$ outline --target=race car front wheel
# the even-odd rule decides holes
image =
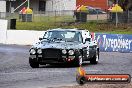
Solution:
[[[29,63],[32,68],[39,68],[39,63],[37,62],[38,61],[30,58],[29,59]]]

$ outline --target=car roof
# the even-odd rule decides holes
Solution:
[[[81,29],[73,28],[69,29],[71,28],[68,29],[58,28],[54,29],[46,30],[48,31],[75,31],[79,32],[86,31],[85,29]]]

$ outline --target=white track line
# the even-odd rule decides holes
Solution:
[[[0,75],[7,75],[20,74],[34,74],[47,73],[66,73],[70,71],[39,71],[37,72],[17,72],[5,73],[0,73]]]
[[[69,73],[71,71],[39,71],[37,72],[17,72],[5,73],[0,73],[0,75],[9,75],[22,74],[34,74],[47,73]],[[103,70],[84,70],[87,72],[98,72]],[[76,71],[75,70],[75,72],[76,72]]]

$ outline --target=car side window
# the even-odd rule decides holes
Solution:
[[[79,41],[82,42],[82,37],[80,33],[79,34]]]
[[[44,36],[42,37],[45,38],[50,38],[52,34],[52,32],[45,32]]]

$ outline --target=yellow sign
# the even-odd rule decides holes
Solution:
[[[83,5],[81,6],[76,10],[79,11],[88,11],[87,7]]]
[[[32,9],[28,8],[27,8],[25,12],[27,13],[25,14],[32,14],[33,13]]]
[[[107,9],[111,11],[109,12],[123,12],[123,9],[121,8],[122,7],[117,4],[115,4],[116,5],[111,8],[112,9]]]

